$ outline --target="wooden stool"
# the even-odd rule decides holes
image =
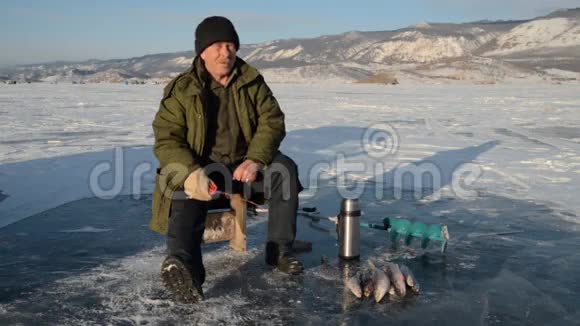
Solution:
[[[206,219],[202,243],[211,243],[216,242],[229,241],[230,247],[239,252],[246,252],[247,248],[246,243],[246,222],[247,208],[246,203],[241,194],[232,194],[229,199],[221,198],[211,202]]]

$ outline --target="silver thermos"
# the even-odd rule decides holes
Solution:
[[[358,200],[356,199],[343,199],[341,203],[341,209],[338,215],[338,223],[337,227],[339,246],[339,257],[346,260],[358,259],[360,255],[360,249],[359,245],[360,239],[360,220],[361,212]]]

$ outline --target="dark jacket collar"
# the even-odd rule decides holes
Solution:
[[[236,56],[236,61],[231,72],[237,74],[236,78],[230,86],[234,88],[238,89],[255,80],[259,75],[259,71],[240,58]],[[200,56],[195,56],[190,72],[194,81],[194,85],[200,92],[207,84],[210,77],[203,64],[203,62]]]

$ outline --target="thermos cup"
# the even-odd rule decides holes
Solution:
[[[338,215],[338,223],[337,227],[339,246],[339,257],[346,260],[358,259],[360,255],[360,220],[361,212],[358,200],[356,199],[342,199],[340,212]]]

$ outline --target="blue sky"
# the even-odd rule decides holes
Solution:
[[[114,0],[50,0],[24,0],[16,1],[0,0],[0,65],[8,65],[66,60],[71,60],[123,58],[156,53],[191,50],[194,44],[193,33],[196,25],[207,15],[222,15],[230,18],[236,26],[242,43],[253,43],[295,37],[313,37],[355,30],[392,30],[424,21],[435,22],[461,22],[485,19],[521,19],[539,16],[560,8],[580,7],[580,0],[424,0],[384,1],[344,0],[324,1],[304,0],[282,1],[225,0],[220,1],[172,0]]]

